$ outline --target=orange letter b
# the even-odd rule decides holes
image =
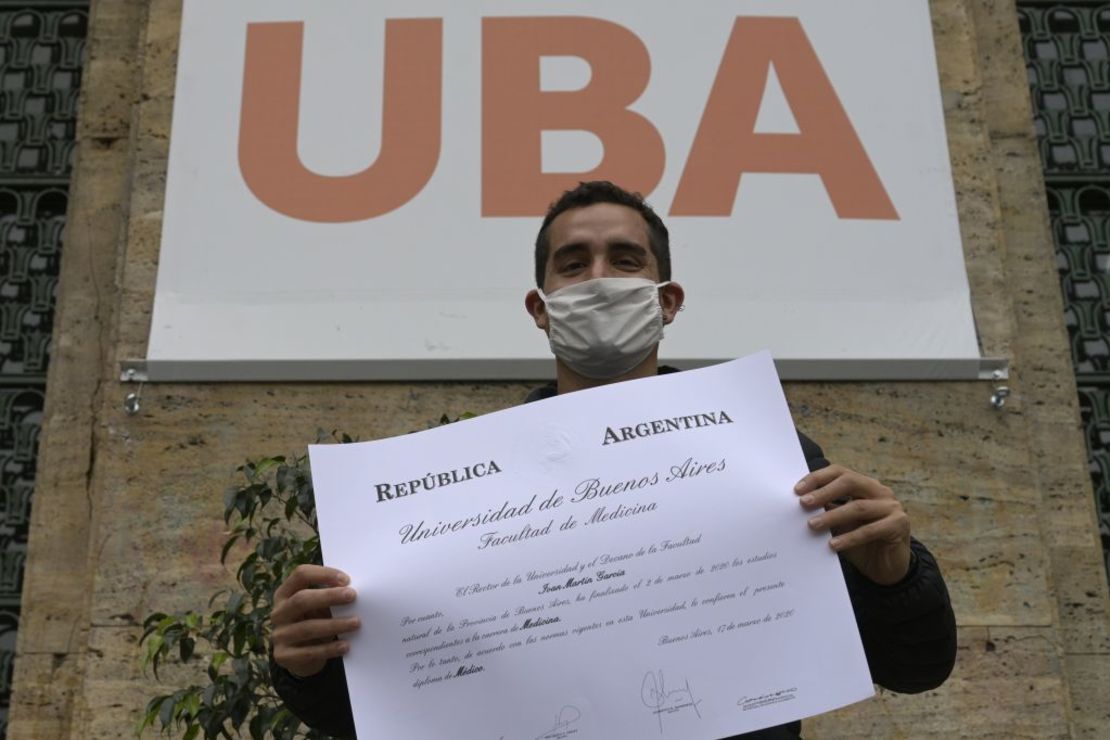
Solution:
[[[583,17],[483,18],[482,216],[541,216],[555,196],[583,180],[605,178],[646,194],[658,184],[664,169],[664,146],[660,134],[648,120],[627,108],[642,94],[650,78],[650,58],[642,41],[628,29],[604,20]],[[603,143],[605,155],[593,171],[578,173],[542,173],[541,133],[545,130],[586,130],[595,133]],[[540,61],[543,56],[576,56],[588,61],[592,72],[591,81],[581,91],[540,91]]]

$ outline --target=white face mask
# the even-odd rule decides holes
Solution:
[[[548,317],[549,340],[552,352],[570,368],[584,377],[595,379],[610,379],[631,371],[644,360],[663,337],[663,319],[658,289],[669,283],[656,283],[645,278],[617,277],[593,279],[562,288],[548,296],[538,291],[545,304]]]

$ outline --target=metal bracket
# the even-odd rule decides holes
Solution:
[[[123,402],[123,407],[126,414],[130,416],[136,416],[141,411],[141,397],[144,383],[148,380],[146,360],[129,360],[121,362],[121,372],[120,381],[126,383],[138,383],[138,390],[126,393]]]
[[[1006,405],[1006,400],[1011,394],[1011,388],[997,383],[1008,377],[1008,373],[1001,369],[997,369],[992,375],[992,379],[996,384],[990,397],[989,402],[991,407],[995,410],[1000,410]]]
[[[149,381],[147,364],[147,360],[125,360],[120,363],[121,374],[120,377],[120,382],[131,383],[135,382],[142,383]]]
[[[137,391],[126,394],[124,401],[124,409],[127,414],[131,416],[137,415],[141,409],[141,397],[143,386],[141,382]]]
[[[982,380],[989,380],[996,381],[1008,379],[1010,367],[1009,360],[1005,358],[981,358],[980,362],[979,377]]]

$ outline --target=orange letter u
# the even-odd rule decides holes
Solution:
[[[330,177],[307,170],[298,154],[298,142],[304,24],[299,22],[253,23],[248,25],[239,146],[239,165],[247,186],[262,203],[287,216],[304,221],[338,223],[371,219],[397,209],[415,197],[429,181],[439,160],[441,137],[442,65],[442,19],[386,20],[381,145],[376,162],[355,175]]]

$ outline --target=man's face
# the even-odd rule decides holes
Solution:
[[[549,294],[569,285],[601,277],[638,277],[659,281],[658,265],[650,246],[647,224],[639,213],[630,207],[609,203],[600,203],[565,211],[553,220],[548,231],[549,248],[543,290]]]
[[[599,203],[563,212],[552,221],[548,230],[548,256],[544,277],[543,292],[549,295],[564,287],[602,277],[634,277],[659,282],[660,278],[657,260],[650,247],[648,225],[637,211],[629,207],[611,203]],[[683,299],[682,290],[675,282],[660,290],[664,323],[670,324]],[[536,291],[532,289],[525,298],[526,307],[540,329],[548,331],[546,308]]]

